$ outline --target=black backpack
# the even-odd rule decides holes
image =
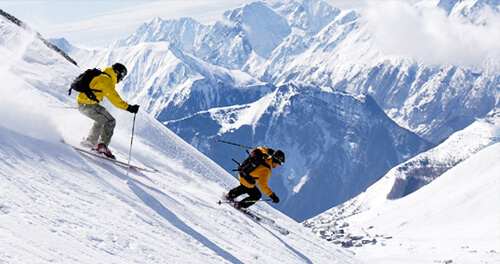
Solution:
[[[102,74],[105,74],[109,76],[107,73],[101,71],[100,69],[95,68],[93,69],[89,69],[84,72],[77,77],[75,79],[72,83],[69,90],[68,91],[68,95],[71,95],[71,90],[73,90],[84,93],[89,99],[94,101],[99,102],[96,97],[93,91],[99,91],[100,93],[100,90],[95,90],[90,88],[90,84],[93,79],[94,78]]]
[[[255,178],[251,177],[250,174],[253,170],[255,170],[258,166],[262,165],[270,169],[270,167],[265,161],[265,157],[266,159],[269,155],[264,153],[259,149],[257,148],[252,150],[248,157],[244,159],[244,160],[241,164],[236,161],[237,160],[232,160],[238,164],[238,168],[233,171],[238,171],[247,182],[251,184],[255,184]],[[269,149],[268,152],[275,152],[271,149]]]

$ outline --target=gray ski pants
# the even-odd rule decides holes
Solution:
[[[104,143],[107,148],[111,140],[116,122],[115,118],[102,106],[95,104],[86,104],[78,103],[78,110],[84,115],[90,118],[95,121],[87,137],[87,140],[95,144],[99,144]]]

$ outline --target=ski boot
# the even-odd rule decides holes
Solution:
[[[112,159],[116,159],[116,158],[111,152],[105,145],[106,144],[101,143],[96,146],[98,147],[93,150],[97,151],[100,155],[101,154],[107,157]]]

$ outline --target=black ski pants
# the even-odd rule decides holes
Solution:
[[[239,203],[242,208],[247,208],[255,203],[255,201],[259,200],[262,196],[261,192],[260,191],[257,187],[249,188],[243,185],[239,185],[229,191],[229,197],[233,199],[234,199],[243,194],[248,194],[249,196],[241,201]],[[252,202],[247,202],[249,201],[254,201]]]

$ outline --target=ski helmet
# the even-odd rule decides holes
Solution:
[[[120,80],[124,79],[127,74],[127,70],[125,66],[122,64],[120,63],[116,63],[112,65],[112,67],[117,77],[117,80]]]
[[[276,150],[273,154],[272,156],[273,162],[281,164],[285,162],[285,155],[283,151],[281,150]]]

